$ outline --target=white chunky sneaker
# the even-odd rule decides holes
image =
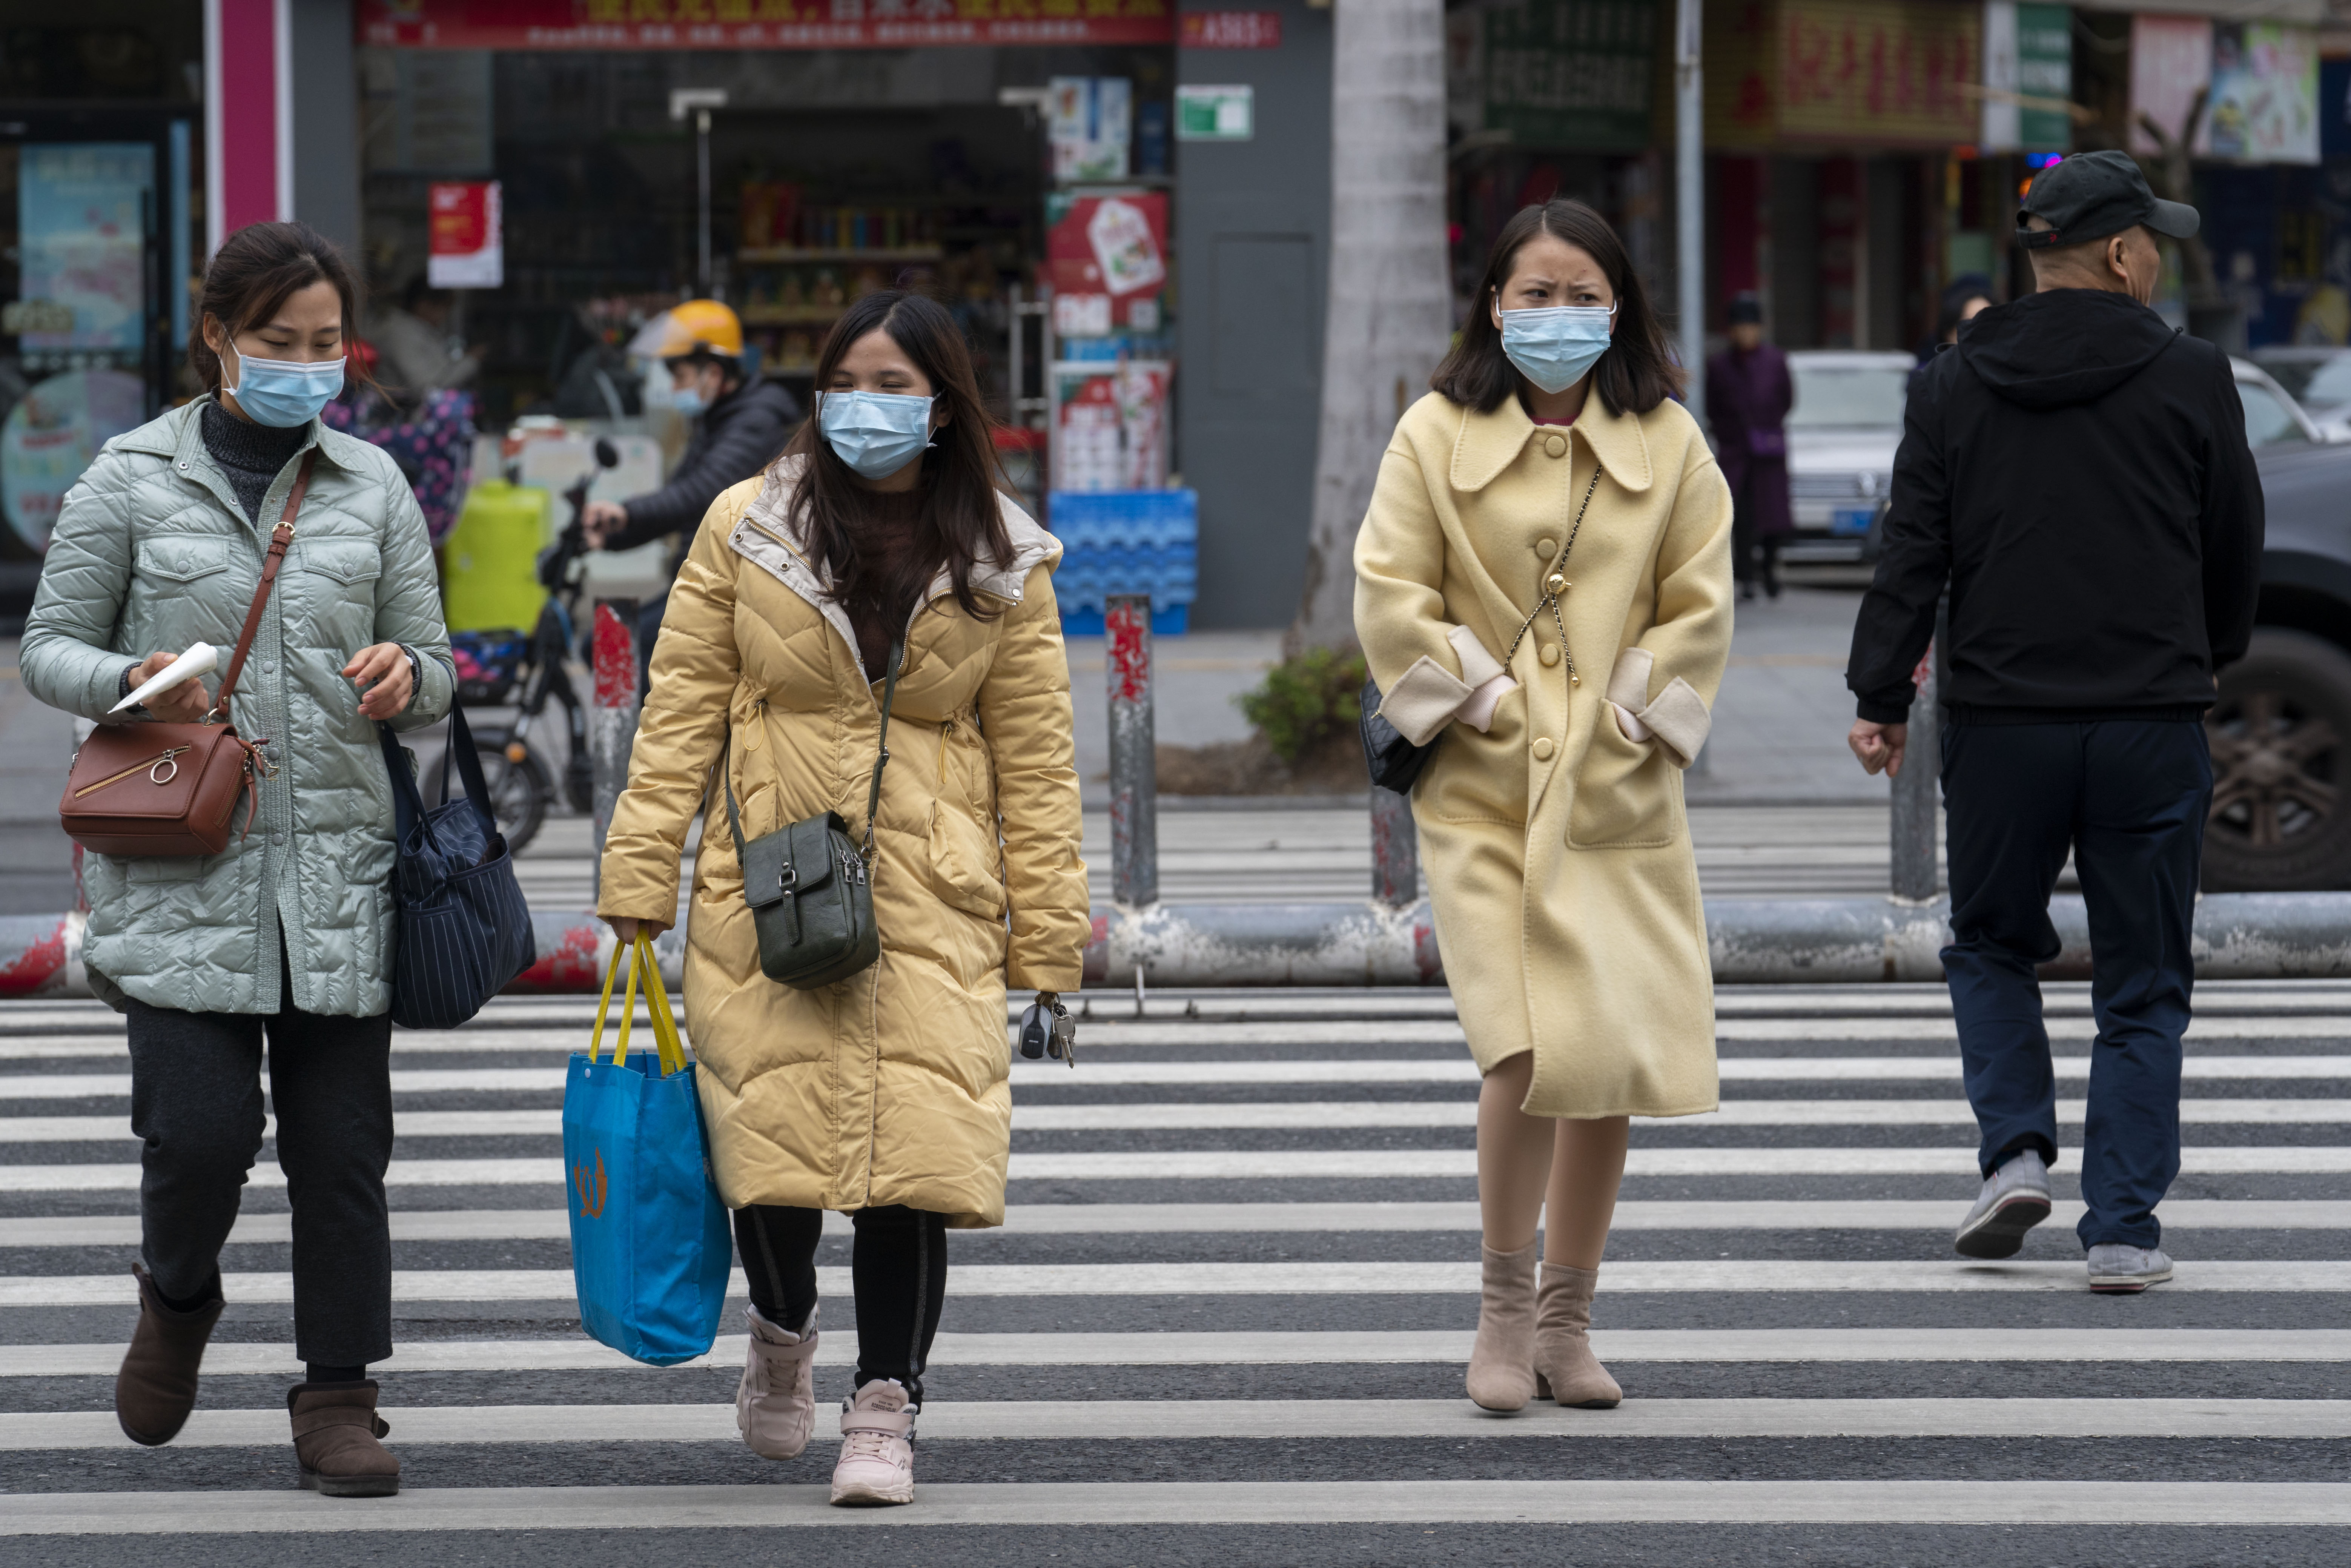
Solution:
[[[831,1502],[838,1506],[870,1506],[910,1503],[914,1497],[913,1447],[918,1406],[910,1405],[906,1389],[895,1380],[878,1379],[862,1385],[852,1401],[844,1402],[841,1424],[842,1444],[831,1483]]]
[[[2173,1262],[2160,1249],[2144,1249],[2123,1244],[2109,1243],[2092,1246],[2086,1253],[2090,1290],[2099,1293],[2138,1293],[2152,1285],[2170,1281],[2174,1276]]]
[[[1986,1179],[1978,1200],[1955,1235],[1955,1249],[1962,1256],[1982,1259],[2006,1259],[2022,1249],[2026,1232],[2047,1218],[2052,1207],[2048,1170],[2037,1150],[2027,1149],[2013,1155]]]
[[[815,1409],[810,1369],[818,1338],[817,1312],[813,1308],[802,1333],[798,1336],[765,1319],[755,1307],[746,1307],[746,1317],[750,1330],[748,1353],[737,1396],[737,1427],[750,1450],[768,1459],[788,1460],[801,1455],[811,1437]]]

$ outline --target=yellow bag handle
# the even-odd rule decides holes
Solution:
[[[650,936],[641,930],[631,945],[615,942],[601,998],[590,1055],[590,1062],[598,1061],[613,988],[625,952],[629,959],[628,977],[623,994],[623,1010],[614,1060],[615,1064],[625,1062],[632,1025],[640,961],[648,978],[646,992],[658,1058],[664,1077],[684,1070],[686,1063],[682,1041],[667,1000],[665,985],[662,982]]]

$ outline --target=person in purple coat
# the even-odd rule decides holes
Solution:
[[[1740,294],[1729,306],[1730,348],[1708,359],[1706,370],[1706,412],[1718,444],[1717,461],[1733,497],[1733,568],[1741,600],[1753,600],[1759,557],[1765,592],[1775,600],[1781,592],[1776,559],[1782,538],[1793,531],[1783,423],[1794,398],[1785,353],[1764,340],[1761,303],[1753,294]]]

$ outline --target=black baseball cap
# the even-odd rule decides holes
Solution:
[[[2029,249],[2065,246],[2103,239],[2141,224],[2168,237],[2182,239],[2197,235],[2200,219],[2194,206],[2156,198],[2137,162],[2124,151],[2107,150],[2071,155],[2041,172],[2029,189],[2017,217],[2017,243]],[[2044,232],[2026,229],[2026,220],[2038,215],[2053,226]]]

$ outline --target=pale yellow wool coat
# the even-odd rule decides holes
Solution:
[[[1730,497],[1696,422],[1672,401],[1644,415],[1610,415],[1595,394],[1572,429],[1535,425],[1515,397],[1483,415],[1432,393],[1405,413],[1386,452],[1356,550],[1356,629],[1388,716],[1409,738],[1437,742],[1413,797],[1442,958],[1473,1056],[1484,1072],[1520,1051],[1535,1053],[1526,1111],[1545,1116],[1679,1115],[1717,1105],[1710,964],[1679,775],[1703,744],[1731,639]],[[1568,659],[1548,610],[1526,631],[1484,731],[1472,727],[1514,635],[1540,599],[1597,464],[1599,481],[1561,571]],[[1620,703],[1646,739],[1629,739],[1609,703]]]
[[[601,862],[600,915],[673,921],[683,840],[710,791],[688,919],[684,1002],[717,1186],[726,1205],[776,1204],[841,1210],[903,1204],[971,1228],[1001,1224],[1010,1130],[1006,986],[1075,991],[1091,928],[1067,671],[1050,572],[1061,547],[1018,507],[1003,502],[1013,559],[980,562],[971,579],[978,599],[1005,613],[982,621],[959,610],[942,573],[912,619],[889,733],[872,885],[882,956],[855,977],[807,992],[766,978],[715,776],[724,741],[747,840],[831,810],[862,837],[877,747],[881,683],[867,684],[849,622],[786,515],[796,457],[716,498],[669,596],[625,790],[617,804]]]

